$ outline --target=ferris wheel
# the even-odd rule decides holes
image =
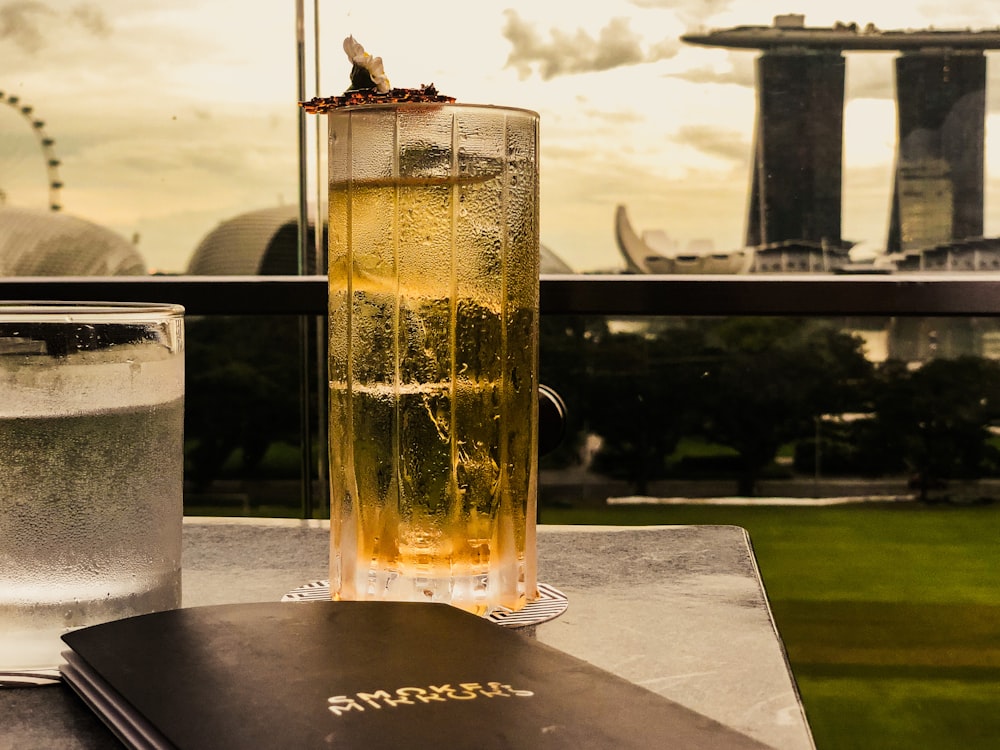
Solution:
[[[54,211],[60,211],[62,207],[59,198],[59,194],[63,184],[60,179],[58,169],[60,162],[56,156],[53,148],[55,141],[47,135],[44,129],[44,121],[37,119],[33,116],[33,108],[22,103],[19,97],[0,91],[0,102],[9,106],[17,112],[27,121],[38,140],[44,158],[48,183],[49,210]],[[3,203],[4,193],[0,188],[0,204]]]

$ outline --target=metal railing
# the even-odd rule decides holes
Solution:
[[[926,316],[1000,316],[1000,274],[936,274],[821,276],[772,275],[704,276],[605,275],[543,275],[540,289],[542,314],[667,315]],[[173,302],[183,305],[191,315],[231,314],[324,315],[328,306],[325,276],[151,276],[145,277],[82,278],[16,277],[0,279],[0,299],[36,299]]]
[[[1000,274],[936,275],[877,276],[728,276],[546,275],[541,278],[540,299],[542,315],[673,316],[718,316],[979,317],[1000,316]],[[153,276],[97,278],[15,277],[0,279],[0,300],[121,301],[168,302],[183,305],[190,316],[235,315],[292,315],[304,320],[327,313],[327,282],[324,276]],[[313,480],[318,478],[308,450],[303,450],[300,471],[302,517],[312,517],[319,503],[313,496]],[[305,398],[301,398],[303,447],[309,445],[309,424],[316,423]],[[303,393],[309,378],[323,379],[321,366],[312,374],[303,369]]]

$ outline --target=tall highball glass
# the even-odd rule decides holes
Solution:
[[[329,332],[331,508],[331,593],[334,599],[380,599],[447,602],[482,614],[500,607],[517,610],[536,597],[535,542],[537,455],[538,229],[538,116],[526,110],[465,104],[401,103],[351,106],[329,112]]]

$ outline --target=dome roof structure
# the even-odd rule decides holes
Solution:
[[[540,273],[545,274],[572,274],[576,272],[560,257],[553,251],[544,245],[540,245]]]
[[[133,244],[117,233],[86,220],[63,213],[9,206],[0,206],[0,276],[108,276],[143,275],[147,273],[145,262]]]
[[[294,275],[298,273],[297,251],[298,235],[297,227],[298,209],[296,205],[286,205],[247,212],[222,222],[205,236],[195,250],[185,273],[193,275]],[[312,224],[310,224],[308,257],[315,257]],[[306,271],[312,273],[317,272],[311,268]]]
[[[223,222],[204,237],[195,250],[185,273],[193,275],[297,275],[297,231],[298,209],[292,205],[250,211]],[[572,273],[572,269],[549,249],[541,246],[541,273]],[[308,258],[314,259],[315,235],[311,221],[308,236]],[[311,261],[307,273],[323,273]]]

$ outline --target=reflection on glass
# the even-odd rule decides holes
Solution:
[[[992,496],[991,478],[1000,476],[1000,458],[994,433],[1000,422],[1000,363],[996,360],[1000,323],[995,319],[912,318],[839,320],[811,318],[668,318],[622,319],[551,316],[543,320],[541,378],[558,390],[568,402],[572,430],[557,455],[543,460],[541,503],[584,504],[594,495],[672,497],[783,496],[796,497],[865,496],[967,502]]]

